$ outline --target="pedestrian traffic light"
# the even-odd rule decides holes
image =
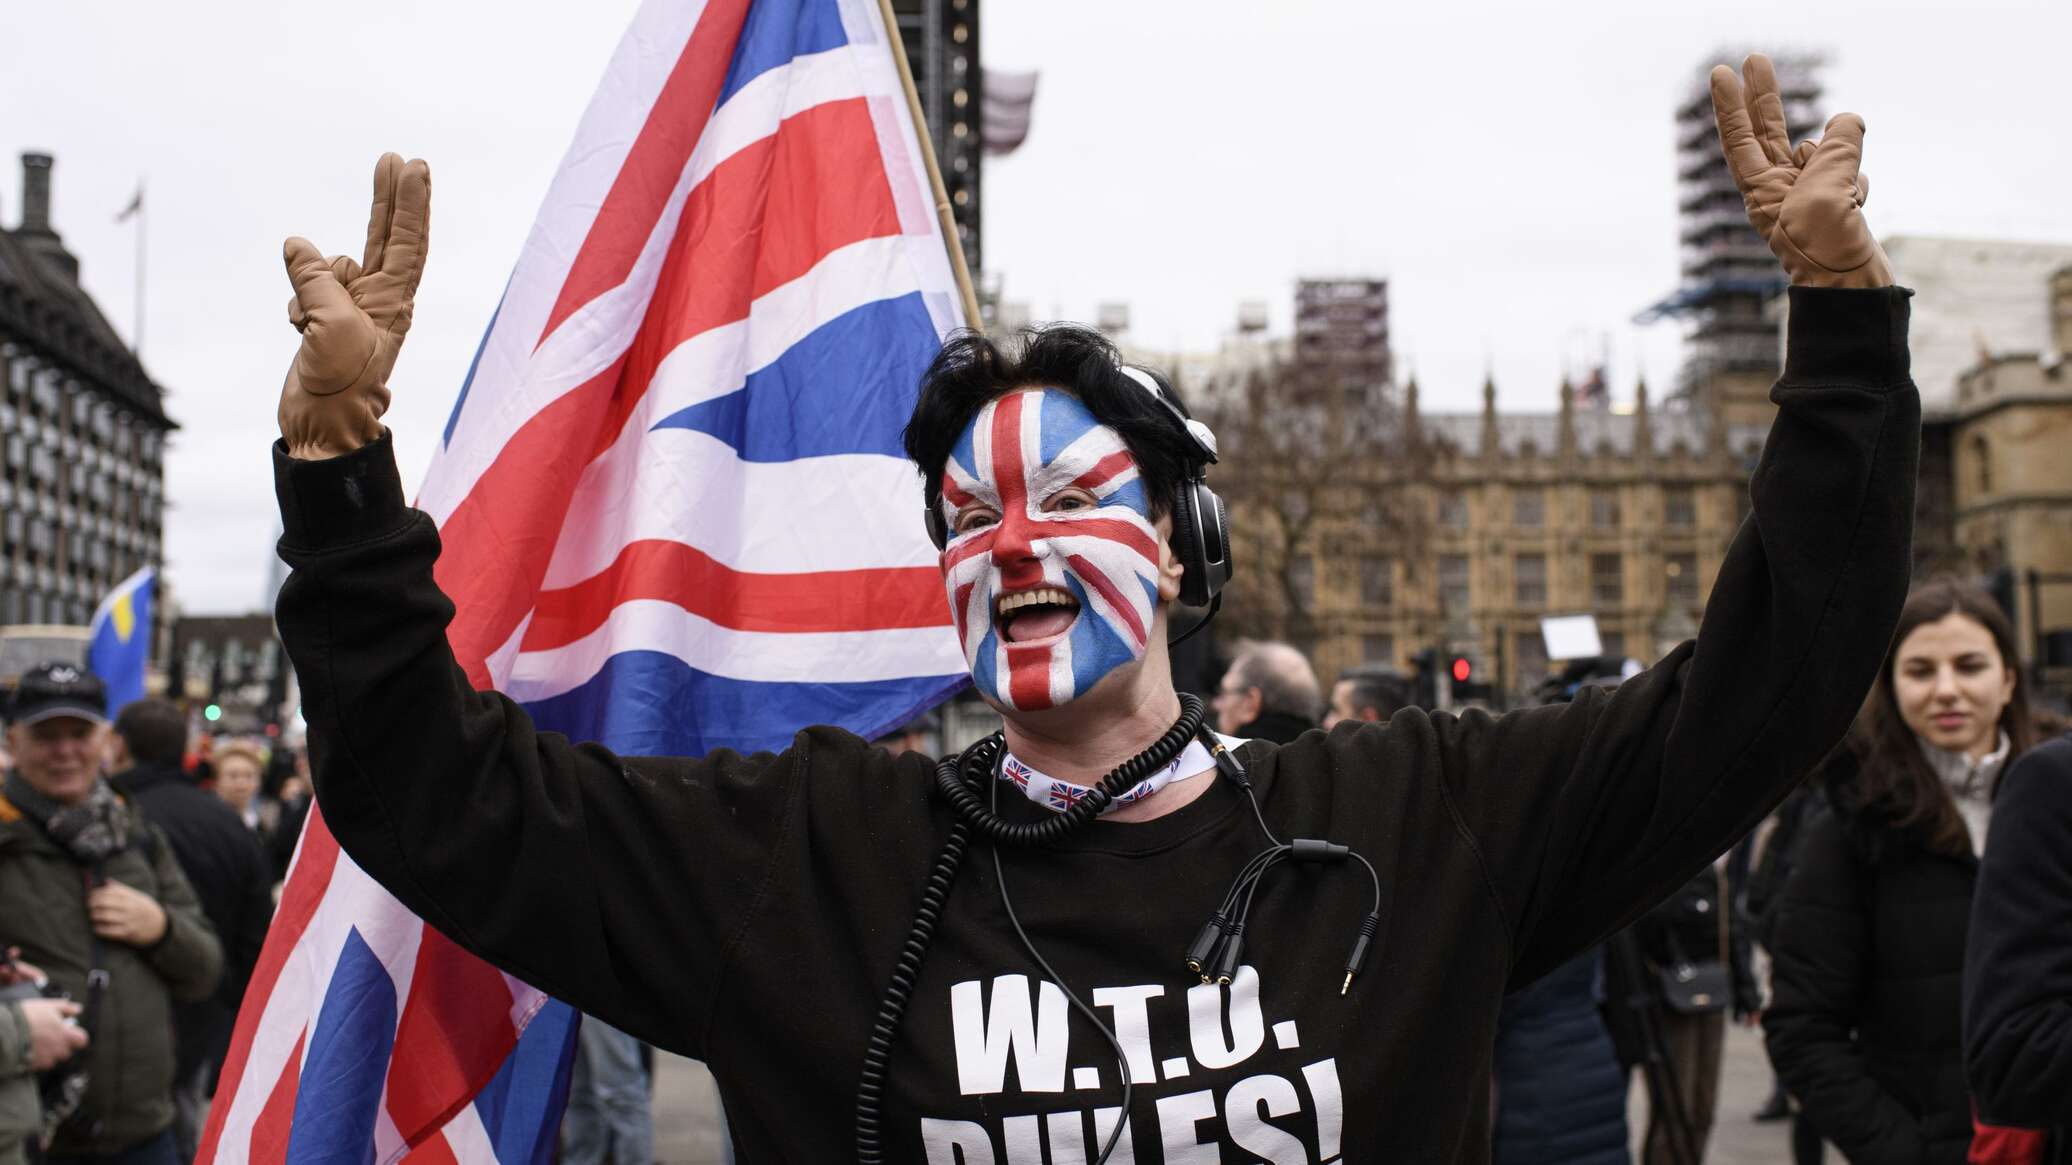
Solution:
[[[1415,653],[1411,658],[1413,672],[1411,680],[1411,698],[1417,706],[1429,710],[1438,707],[1437,678],[1438,654],[1435,649],[1428,648]]]
[[[1494,689],[1492,683],[1475,681],[1475,665],[1470,657],[1456,655],[1451,661],[1449,670],[1451,703],[1456,706],[1476,701],[1487,702],[1493,699]]]

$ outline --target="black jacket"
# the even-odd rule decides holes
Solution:
[[[1971,1115],[1962,1066],[1960,992],[1966,934],[1977,864],[1971,856],[1934,853],[1918,841],[1852,812],[1830,807],[1807,822],[1791,876],[1776,907],[1772,941],[1774,1000],[1763,1018],[1769,1052],[1779,1076],[1818,1131],[1857,1165],[1962,1165],[1971,1140]]]
[[[1503,1000],[1493,1060],[1496,1106],[1492,1132],[1491,1165],[1630,1165],[1629,1136],[1626,1114],[1628,1078],[1617,1057],[1600,1012],[1602,948],[1594,948]]]
[[[1344,955],[1372,904],[1373,884],[1353,867],[1300,866],[1275,875],[1255,901],[1243,968],[1230,988],[1198,984],[1181,959],[1233,875],[1262,845],[1233,783],[1209,777],[1194,801],[1153,821],[1095,821],[1050,849],[1000,854],[1022,927],[1059,973],[1120,1031],[1136,1083],[1128,1117],[1134,1144],[1180,1156],[1472,1162],[1487,1157],[1490,1053],[1501,995],[1558,967],[1706,867],[1767,813],[1845,730],[1884,655],[1907,585],[1918,431],[1918,402],[1906,377],[1905,292],[1792,289],[1791,352],[1746,522],[1727,550],[1698,640],[1611,692],[1500,717],[1403,711],[1387,724],[1356,724],[1238,750],[1275,832],[1348,844],[1382,871],[1375,953],[1343,995]],[[538,730],[524,707],[471,685],[446,638],[453,607],[433,578],[439,533],[406,504],[388,439],[332,461],[275,461],[291,577],[279,596],[279,627],[302,680],[314,779],[325,818],[346,854],[414,911],[466,949],[640,1038],[712,1064],[743,1162],[851,1160],[858,1076],[880,1000],[953,819],[922,756],[893,757],[838,729],[806,729],[781,754],[627,757]],[[1109,1129],[1122,1089],[1108,1043],[1037,974],[1004,914],[990,846],[975,843],[948,892],[893,1050],[883,1106],[889,1160],[1008,1159],[1047,1136],[1055,1159]],[[1028,821],[1049,812],[1014,796],[1002,811]]]
[[[2026,754],[2010,769],[1998,796],[1972,912],[1965,970],[1966,1065],[1982,1116],[1991,1122],[2030,1127],[2057,1126],[2061,1158],[2072,1153],[2072,1048],[2072,739],[2057,738]]]
[[[1817,782],[1808,782],[1797,789],[1779,806],[1774,815],[1775,823],[1749,873],[1745,894],[1745,912],[1754,941],[1768,948],[1772,938],[1776,907],[1796,861],[1798,845],[1807,820],[1825,805],[1825,793]]]
[[[252,833],[227,803],[192,784],[176,766],[138,765],[110,781],[162,830],[223,948],[223,974],[214,995],[176,1008],[177,1071],[183,1084],[202,1062],[221,1063],[243,993],[264,941],[273,912],[271,871]]]
[[[1316,722],[1290,713],[1267,711],[1254,720],[1241,727],[1235,735],[1240,738],[1261,740],[1276,743],[1289,743],[1304,733],[1317,727]]]

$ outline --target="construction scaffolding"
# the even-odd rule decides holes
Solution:
[[[1777,260],[1749,223],[1741,195],[1723,158],[1710,99],[1708,76],[1713,62],[1742,60],[1743,53],[1721,51],[1708,57],[1675,112],[1681,279],[1677,291],[1637,315],[1636,323],[1647,324],[1670,317],[1685,320],[1689,347],[1674,395],[1688,401],[1719,376],[1741,373],[1773,375],[1780,366],[1779,322],[1766,306],[1786,288],[1786,278]],[[1799,53],[1774,58],[1789,135],[1794,143],[1817,134],[1824,120],[1818,108],[1824,91],[1818,75],[1826,60],[1818,53]]]

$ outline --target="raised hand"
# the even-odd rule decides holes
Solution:
[[[1861,212],[1869,185],[1859,170],[1866,124],[1854,113],[1836,114],[1827,124],[1822,139],[1791,146],[1774,68],[1767,56],[1752,54],[1744,61],[1742,78],[1724,64],[1711,71],[1710,88],[1723,150],[1752,222],[1784,267],[1793,285],[1862,288],[1889,286],[1893,281],[1890,265]]]
[[[277,420],[289,454],[298,458],[317,459],[343,455],[379,438],[380,420],[391,398],[386,383],[411,322],[414,296],[424,266],[429,222],[430,181],[427,163],[387,153],[376,164],[373,204],[363,258],[359,263],[346,256],[326,257],[299,235],[285,241],[284,258],[295,293],[289,304],[289,319],[303,340],[286,376]]]

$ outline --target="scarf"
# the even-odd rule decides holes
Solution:
[[[16,770],[8,773],[4,786],[6,799],[37,822],[54,841],[84,865],[97,865],[127,846],[132,829],[130,808],[104,779],[97,779],[90,793],[83,800],[66,806],[37,792]]]
[[[1992,796],[1997,778],[2011,751],[2011,741],[2004,732],[1999,735],[1996,751],[1974,761],[1965,753],[1945,751],[1921,741],[1924,758],[1948,790],[1966,824],[1974,854],[1982,857],[1992,810]]]
[[[1021,761],[1010,752],[1004,755],[1000,770],[1001,778],[1015,786],[1032,801],[1060,813],[1067,811],[1093,791],[1094,786],[1077,784],[1046,775]],[[1191,777],[1214,769],[1214,759],[1200,740],[1194,740],[1168,765],[1140,781],[1110,802],[1103,814],[1152,795],[1183,776]],[[1225,739],[1226,748],[1240,742],[1233,739]]]

